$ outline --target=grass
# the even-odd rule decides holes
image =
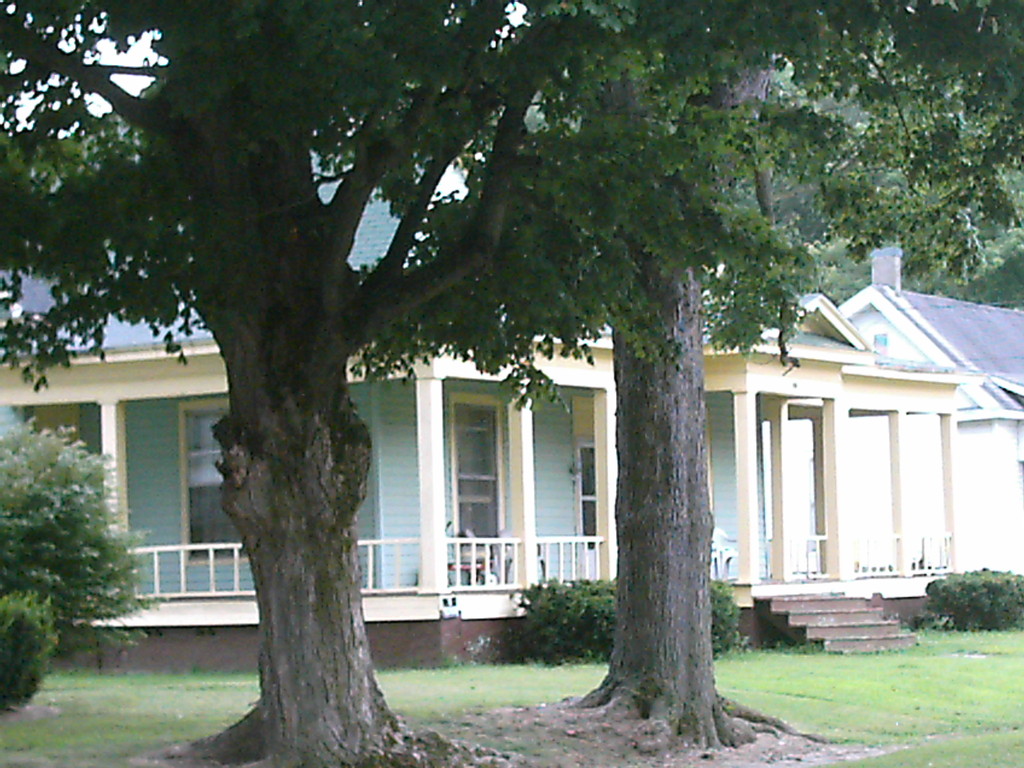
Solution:
[[[796,652],[762,652],[734,655],[716,665],[721,692],[746,704],[777,715],[802,728],[842,742],[910,746],[888,756],[843,765],[865,768],[949,768],[965,766],[1017,767],[1024,759],[1024,700],[1016,690],[1024,674],[1024,633],[925,634],[919,647],[904,653],[848,657]],[[7,768],[50,768],[67,765],[90,768],[126,767],[130,758],[159,747],[209,734],[237,719],[258,694],[253,675],[221,674],[103,676],[80,671],[51,675],[34,703],[60,708],[60,717],[0,724],[0,766]],[[381,681],[391,705],[410,721],[443,728],[468,712],[551,701],[586,692],[600,681],[604,669],[589,665],[525,670],[520,667],[469,666],[435,670],[381,672]]]

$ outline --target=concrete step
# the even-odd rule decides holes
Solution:
[[[861,638],[887,638],[900,636],[902,631],[899,621],[893,620],[881,620],[877,622],[841,626],[810,626],[806,628],[806,636],[808,640],[821,640],[842,639],[854,637]]]
[[[863,598],[822,595],[805,595],[777,598],[772,598],[770,602],[770,608],[773,613],[830,613],[869,609],[869,601]]]
[[[882,611],[878,609],[859,610],[836,612],[791,613],[787,615],[789,626],[796,627],[826,627],[855,626],[884,621]]]
[[[824,648],[827,652],[842,653],[866,653],[899,650],[915,646],[917,641],[915,636],[911,634],[902,634],[895,637],[850,637],[839,639],[829,639],[824,641]]]

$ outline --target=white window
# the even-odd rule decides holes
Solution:
[[[233,542],[240,540],[234,526],[222,509],[221,498],[221,476],[215,464],[220,459],[220,447],[213,435],[213,426],[225,413],[224,407],[213,407],[186,411],[185,416],[186,444],[187,512],[188,539],[190,543]]]
[[[480,537],[496,537],[501,529],[501,518],[498,437],[498,412],[495,406],[458,403],[454,407],[454,425],[457,505],[459,534]]]
[[[596,461],[595,448],[593,444],[581,443],[577,447],[578,485],[578,499],[579,503],[578,518],[578,532],[584,536],[597,536],[596,516],[597,512]]]

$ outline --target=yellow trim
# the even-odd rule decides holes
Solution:
[[[472,405],[493,408],[495,412],[496,440],[498,523],[497,528],[499,532],[507,526],[505,496],[507,484],[505,441],[504,404],[501,398],[492,395],[473,393],[452,392],[448,394],[449,413],[448,438],[450,461],[449,473],[451,481],[452,519],[453,529],[451,534],[457,536],[461,530],[460,511],[458,484],[458,456],[456,436],[456,422],[455,413],[457,405]]]
[[[190,412],[203,411],[210,411],[219,409],[228,410],[229,401],[227,397],[213,397],[184,401],[178,403],[178,442],[179,464],[179,493],[181,505],[181,541],[186,544],[190,542],[190,521],[188,471],[187,418]]]

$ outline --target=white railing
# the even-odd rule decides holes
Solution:
[[[952,537],[949,533],[936,536],[928,536],[912,540],[910,553],[910,561],[911,573],[915,575],[922,575],[948,572],[950,568],[950,555],[952,544]]]
[[[141,560],[140,573],[143,583],[140,593],[146,597],[170,599],[192,597],[254,596],[247,560],[240,543],[208,543],[202,544],[165,545],[139,547],[133,551]],[[410,591],[418,587],[419,561],[419,538],[371,539],[357,541],[362,579],[362,592],[370,594]]]
[[[150,546],[135,548],[134,553],[149,562],[143,565],[143,575],[152,579],[151,588],[142,592],[148,597],[167,598],[217,596],[250,596],[254,594],[249,583],[247,561],[241,553],[242,547],[241,543],[212,543],[202,544]]]
[[[898,570],[898,563],[899,537],[894,535],[886,537],[877,537],[856,539],[854,543],[854,572],[857,577],[866,577],[888,575],[894,575]]]
[[[484,590],[519,585],[519,548],[521,544],[520,539],[503,537],[487,538],[460,538],[446,539],[449,586],[454,590]]]
[[[357,542],[362,576],[362,592],[372,594],[413,590],[418,586],[419,562],[419,538],[397,538],[395,539],[362,539]]]
[[[825,550],[827,542],[827,535],[815,535],[805,538],[789,540],[786,547],[786,573],[798,578],[813,579],[825,578],[826,573]]]
[[[594,536],[544,536],[537,539],[538,580],[542,582],[553,581],[571,582],[582,580],[594,580],[600,578],[600,554],[604,541],[602,537]]]

